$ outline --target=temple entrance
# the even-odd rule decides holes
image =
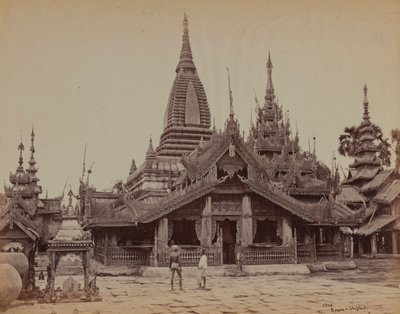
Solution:
[[[221,229],[222,241],[222,254],[223,252],[222,260],[223,264],[235,264],[235,255],[236,233],[236,226],[237,222],[236,221],[232,221],[225,219],[227,220],[221,221],[219,223],[219,228]]]

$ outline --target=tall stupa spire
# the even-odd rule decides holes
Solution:
[[[202,136],[204,141],[208,141],[211,137],[212,133],[210,129],[211,123],[211,117],[206,94],[202,83],[198,75],[198,72],[194,63],[189,38],[189,21],[185,12],[183,19],[183,28],[182,45],[178,64],[176,68],[176,75],[169,95],[167,107],[164,116],[164,129],[160,139],[160,143],[156,150],[157,156],[172,157],[180,157],[193,151],[198,145]]]
[[[193,71],[196,69],[193,60],[192,52],[189,39],[189,22],[185,11],[183,21],[183,27],[182,46],[180,56],[180,60],[177,66],[176,70],[177,74],[181,69],[192,69]]]

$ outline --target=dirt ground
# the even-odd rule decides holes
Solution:
[[[70,314],[85,313],[222,313],[383,313],[400,313],[400,258],[378,258],[376,259],[355,259],[358,269],[352,270],[304,275],[271,275],[251,277],[208,277],[207,289],[197,289],[196,278],[184,278],[183,285],[184,291],[170,291],[169,278],[115,277],[97,277],[102,301],[89,303],[74,303],[40,304],[36,302],[25,302],[17,301],[5,313],[66,313]],[[55,284],[60,285],[67,276],[59,276]]]

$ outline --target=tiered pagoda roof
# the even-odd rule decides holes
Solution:
[[[369,103],[367,95],[368,90],[366,84],[364,87],[363,116],[360,125],[356,128],[357,134],[356,142],[358,143],[355,152],[355,160],[350,166],[348,177],[343,183],[346,184],[357,184],[355,185],[363,184],[373,179],[382,169],[382,160],[377,156],[378,148],[375,142],[377,140],[373,126],[374,127],[370,119],[369,110]]]

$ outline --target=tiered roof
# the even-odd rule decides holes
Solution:
[[[370,119],[369,110],[369,103],[367,95],[368,90],[365,83],[364,89],[363,112],[363,116],[360,125],[356,128],[357,134],[356,141],[358,144],[355,151],[355,160],[350,166],[348,177],[343,183],[348,184],[355,184],[359,185],[372,180],[381,170],[382,160],[376,155],[379,150],[375,142],[377,140],[372,123]]]

